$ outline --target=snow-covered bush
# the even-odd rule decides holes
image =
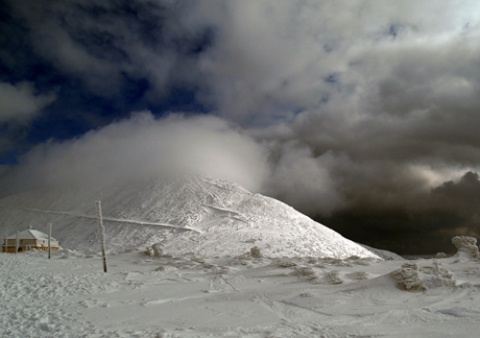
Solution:
[[[452,287],[456,287],[456,282],[452,273],[448,269],[441,267],[438,262],[434,262],[433,264],[420,267],[414,263],[404,263],[400,269],[393,272],[392,274],[401,289],[408,291],[422,291],[436,288],[444,286]]]
[[[161,257],[165,256],[162,248],[160,243],[156,243],[150,246],[145,249],[145,255],[153,257]]]
[[[416,263],[410,263],[410,262],[402,265],[400,269],[397,270],[392,273],[398,284],[399,288],[409,291],[420,291],[425,289],[420,280],[419,275],[419,271],[418,267]]]
[[[421,271],[424,273],[423,284],[426,289],[431,289],[446,286],[452,287],[456,286],[456,282],[452,273],[452,272],[445,268],[441,267],[438,262],[433,262],[433,266],[426,266],[421,268]]]
[[[457,252],[456,256],[461,259],[468,259],[466,260],[475,259],[479,259],[480,257],[479,249],[477,245],[477,239],[473,237],[465,236],[457,236],[452,238],[452,242],[455,246],[457,248]]]

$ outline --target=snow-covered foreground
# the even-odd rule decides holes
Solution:
[[[132,251],[108,257],[109,273],[103,273],[100,257],[65,251],[55,252],[51,260],[46,259],[46,252],[31,252],[23,254],[0,254],[0,337],[7,337],[472,337],[478,336],[480,317],[480,263],[472,259],[453,258],[411,261],[380,261],[366,258],[334,259],[300,258],[254,258],[248,255],[238,257],[202,258],[191,256],[174,257],[170,256],[150,257],[139,251]]]

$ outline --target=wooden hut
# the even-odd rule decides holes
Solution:
[[[18,240],[18,252],[26,251],[35,249],[38,250],[48,250],[48,235],[38,230],[32,229],[31,228],[22,231],[17,234],[12,235],[7,237],[3,242],[2,248],[2,252],[15,252],[15,248],[17,247],[17,238]],[[51,250],[59,250],[59,242],[55,239],[51,237]]]

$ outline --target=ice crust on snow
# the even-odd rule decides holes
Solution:
[[[95,201],[101,199],[107,238],[107,250],[120,253],[130,247],[148,247],[156,244],[167,254],[177,255],[190,253],[201,256],[236,256],[251,252],[252,248],[267,257],[288,257],[303,256],[326,257],[343,259],[351,256],[380,259],[375,253],[343,237],[334,231],[316,222],[280,201],[258,194],[251,193],[235,183],[204,177],[163,181],[141,180],[96,187],[75,187],[59,189],[45,189],[7,197],[0,201],[0,216],[4,221],[4,231],[12,232],[33,225],[38,228],[52,222],[54,229],[54,234],[65,248],[84,250],[97,246],[99,236],[95,216]]]

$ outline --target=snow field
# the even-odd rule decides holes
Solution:
[[[206,258],[193,255],[179,256],[147,256],[143,250],[109,256],[109,273],[103,273],[100,255],[73,251],[56,252],[50,261],[42,251],[23,254],[0,254],[0,295],[4,303],[0,310],[0,336],[5,337],[262,337],[363,337],[367,336],[400,337],[474,337],[477,333],[480,316],[480,268],[477,260],[460,260],[456,257],[433,260],[403,261],[383,261],[354,257],[347,259],[324,259],[311,257],[253,258],[249,253],[235,257]],[[395,275],[404,275],[407,268],[418,272],[414,279],[421,288],[406,288],[405,280]]]

